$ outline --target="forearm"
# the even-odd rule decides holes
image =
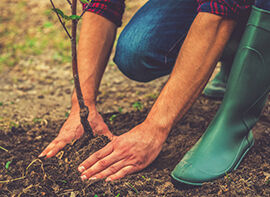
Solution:
[[[83,18],[78,48],[78,68],[80,83],[82,90],[83,95],[86,105],[91,108],[95,106],[95,103],[99,86],[102,77],[108,61],[113,43],[115,39],[116,29],[116,25],[101,16],[88,12],[86,12]],[[72,96],[72,111],[77,111],[78,107],[78,103],[75,91]]]
[[[234,27],[235,23],[233,20],[225,19],[215,15],[207,13],[199,13],[195,19],[184,42],[176,61],[175,66],[167,83],[161,92],[158,98],[147,117],[145,122],[146,122],[155,127],[159,128],[158,130],[163,132],[163,135],[167,136],[175,121],[183,117],[183,116],[194,102],[202,90],[214,69],[217,62]]]

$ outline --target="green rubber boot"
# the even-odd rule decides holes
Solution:
[[[240,42],[246,27],[246,26],[250,13],[248,12],[243,14],[238,18],[237,25],[231,36],[229,41],[224,50],[220,60],[221,64],[220,70],[216,75],[213,80],[210,81],[205,88],[203,92],[204,95],[210,98],[217,99],[222,99],[224,96],[226,89],[226,87],[230,72],[232,64]]]
[[[175,168],[171,174],[174,180],[184,183],[194,185],[202,185],[202,183],[211,181],[218,178],[222,177],[227,173],[237,168],[242,159],[252,146],[254,142],[253,135],[251,129],[259,119],[259,116],[267,99],[270,88],[270,46],[269,42],[270,38],[270,12],[254,7],[253,6],[252,12],[233,64],[231,74],[228,81],[228,88],[221,106],[215,117],[204,134],[179,163]]]
[[[221,99],[223,98],[226,91],[226,87],[229,74],[230,74],[231,65],[230,61],[229,63],[225,62],[221,62],[221,65],[220,70],[216,75],[213,80],[212,80],[208,83],[203,91],[203,94],[206,96],[210,98],[217,99]]]

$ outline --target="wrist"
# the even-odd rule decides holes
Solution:
[[[171,129],[171,127],[158,123],[148,118],[141,124],[146,128],[146,131],[148,131],[152,134],[151,135],[155,136],[155,138],[163,143],[165,142],[169,133]]]
[[[80,111],[80,107],[77,101],[74,102],[72,101],[71,113],[78,113]],[[88,108],[89,109],[89,113],[96,111],[97,111],[95,103],[91,102],[92,103],[86,102],[85,103],[85,104]]]
[[[145,122],[149,125],[153,125],[151,126],[159,130],[161,130],[165,132],[169,132],[171,129],[173,125],[173,121],[167,116],[161,115],[157,115],[157,116],[154,114],[150,112],[146,118],[144,122]]]

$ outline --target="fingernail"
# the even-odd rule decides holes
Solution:
[[[37,157],[41,158],[39,157],[44,157],[45,156],[44,153],[42,153]]]
[[[82,175],[81,178],[82,182],[83,181],[87,179],[86,175]]]
[[[78,168],[79,172],[83,173],[81,172],[85,171],[85,167],[84,166],[81,166]]]
[[[52,149],[47,155],[47,156],[51,156],[52,152],[53,153]]]
[[[94,177],[90,177],[89,180],[96,180],[98,178]]]
[[[105,181],[108,182],[113,180],[111,178],[107,178]]]

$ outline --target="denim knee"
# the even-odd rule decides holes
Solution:
[[[197,13],[196,10],[197,2],[194,0],[170,0],[164,1],[161,5],[159,0],[149,0],[134,16],[123,30],[118,40],[114,61],[122,72],[128,77],[134,80],[142,82],[147,82],[168,74],[172,71],[174,65],[179,51],[188,30]]]
[[[133,33],[131,34],[127,31],[123,31],[120,36],[118,40],[114,61],[122,73],[131,79],[136,81],[143,82],[148,82],[158,77],[152,75],[151,64],[154,64],[153,59],[151,58],[148,39],[141,35],[137,35]]]

